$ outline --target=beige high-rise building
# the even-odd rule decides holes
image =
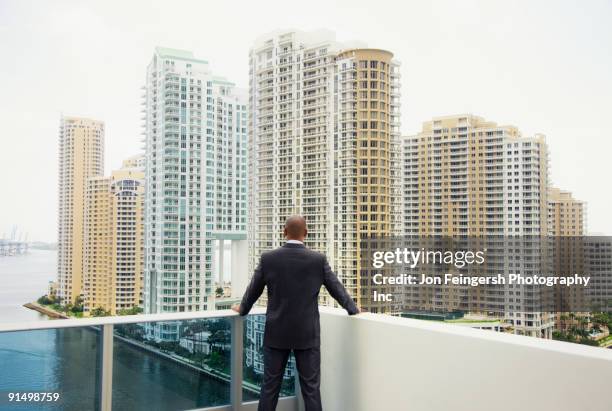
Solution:
[[[424,123],[422,131],[416,135],[404,138],[404,232],[409,235],[472,236],[501,235],[547,235],[548,154],[544,136],[522,137],[516,126],[500,125],[477,116],[468,114],[440,117]]]
[[[82,285],[85,197],[88,178],[103,175],[104,165],[104,123],[96,120],[76,117],[62,117],[60,123],[59,140],[58,217],[58,262],[57,266],[58,286],[57,294],[63,304],[74,303],[81,295]]]
[[[146,165],[145,162],[145,156],[143,155],[135,155],[126,159],[122,161],[122,167],[123,169],[128,168],[139,169],[143,171],[143,173]]]
[[[609,312],[612,305],[612,237],[590,233],[584,238],[583,245],[583,263],[585,275],[590,276],[591,280],[589,285],[585,292],[585,296],[593,311],[598,311]]]
[[[507,254],[499,273],[520,272],[527,276],[538,264],[538,260],[547,262],[546,251],[541,252],[537,238],[547,235],[548,154],[544,136],[522,137],[517,127],[500,125],[477,116],[468,114],[439,117],[424,123],[421,133],[403,138],[404,182],[404,234],[416,237],[457,237],[466,236],[482,238],[500,236],[519,238],[536,237],[533,249],[528,250],[522,245],[510,253],[507,245],[500,252]],[[483,311],[504,317],[517,333],[551,338],[553,316],[533,310],[540,305],[539,296],[512,284],[499,288],[470,290],[470,300]],[[424,298],[417,290],[412,298],[415,309],[427,310],[452,309],[465,298],[465,290],[454,287],[436,294],[440,299],[428,300],[431,305],[423,305]]]
[[[144,231],[143,219],[144,185],[144,172],[138,168],[129,167],[132,163],[123,163],[129,166],[112,172],[111,177],[96,177],[89,179],[86,197],[84,261],[83,290],[85,315],[96,309],[101,309],[113,315],[122,310],[142,305],[142,286],[144,265],[143,242]]]
[[[575,199],[571,192],[552,187],[548,190],[548,226],[553,248],[553,270],[555,275],[566,276],[571,276],[577,273],[583,276],[584,272],[584,240],[586,221],[586,204],[582,201]],[[556,328],[562,329],[578,324],[580,313],[572,320],[568,320],[567,312],[581,310],[586,306],[585,301],[584,288],[559,286],[555,288],[555,305],[559,311],[556,316]]]
[[[562,236],[566,237],[577,236],[581,236],[585,235],[586,218],[586,206],[584,202],[574,198],[571,192],[562,190],[558,188],[551,187],[548,192],[549,216],[549,234],[553,236]]]
[[[399,147],[399,64],[389,51],[367,48],[358,43],[349,44],[337,42],[333,33],[322,30],[312,32],[290,31],[275,32],[259,39],[250,51],[249,204],[248,234],[251,273],[261,253],[283,244],[283,226],[286,218],[293,214],[303,214],[308,224],[307,246],[326,254],[332,267],[358,304],[364,305],[362,285],[360,281],[360,242],[364,237],[397,233],[401,231],[401,190]],[[323,293],[321,303],[332,303]]]

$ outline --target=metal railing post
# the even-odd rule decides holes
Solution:
[[[232,317],[231,333],[231,373],[230,396],[232,410],[237,411],[242,408],[242,391],[243,369],[243,338],[244,334],[243,321],[243,317],[239,316]]]
[[[102,343],[101,362],[101,379],[100,402],[100,411],[111,411],[112,405],[113,362],[113,324],[106,324],[102,326],[102,338],[101,345]]]

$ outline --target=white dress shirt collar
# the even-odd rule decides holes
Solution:
[[[286,243],[291,244],[299,244],[303,245],[304,244],[303,242],[298,240],[290,239],[289,241],[288,239]]]

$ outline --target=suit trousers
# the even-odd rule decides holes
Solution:
[[[299,376],[300,385],[306,411],[322,411],[320,392],[320,347],[315,347],[304,349],[280,349],[263,346],[264,362],[264,375],[258,407],[258,411],[274,411],[277,405],[285,368],[291,351],[293,351]]]

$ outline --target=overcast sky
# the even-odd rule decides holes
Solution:
[[[0,169],[1,175],[0,236],[16,225],[33,240],[56,241],[57,210],[57,145],[60,114],[89,116],[106,122],[106,173],[120,166],[122,159],[141,151],[141,93],[146,66],[156,45],[192,50],[198,57],[209,60],[214,71],[246,88],[248,77],[248,51],[255,37],[278,28],[314,29],[327,28],[336,31],[339,40],[362,40],[372,47],[389,49],[402,64],[402,134],[413,134],[432,116],[471,112],[499,123],[517,125],[526,135],[538,132],[545,134],[550,148],[551,174],[554,184],[587,201],[589,230],[612,234],[610,169],[612,142],[612,1],[358,1],[302,1],[293,5],[288,1],[169,1],[163,2],[107,1],[0,1],[0,91],[2,98],[0,117]]]

